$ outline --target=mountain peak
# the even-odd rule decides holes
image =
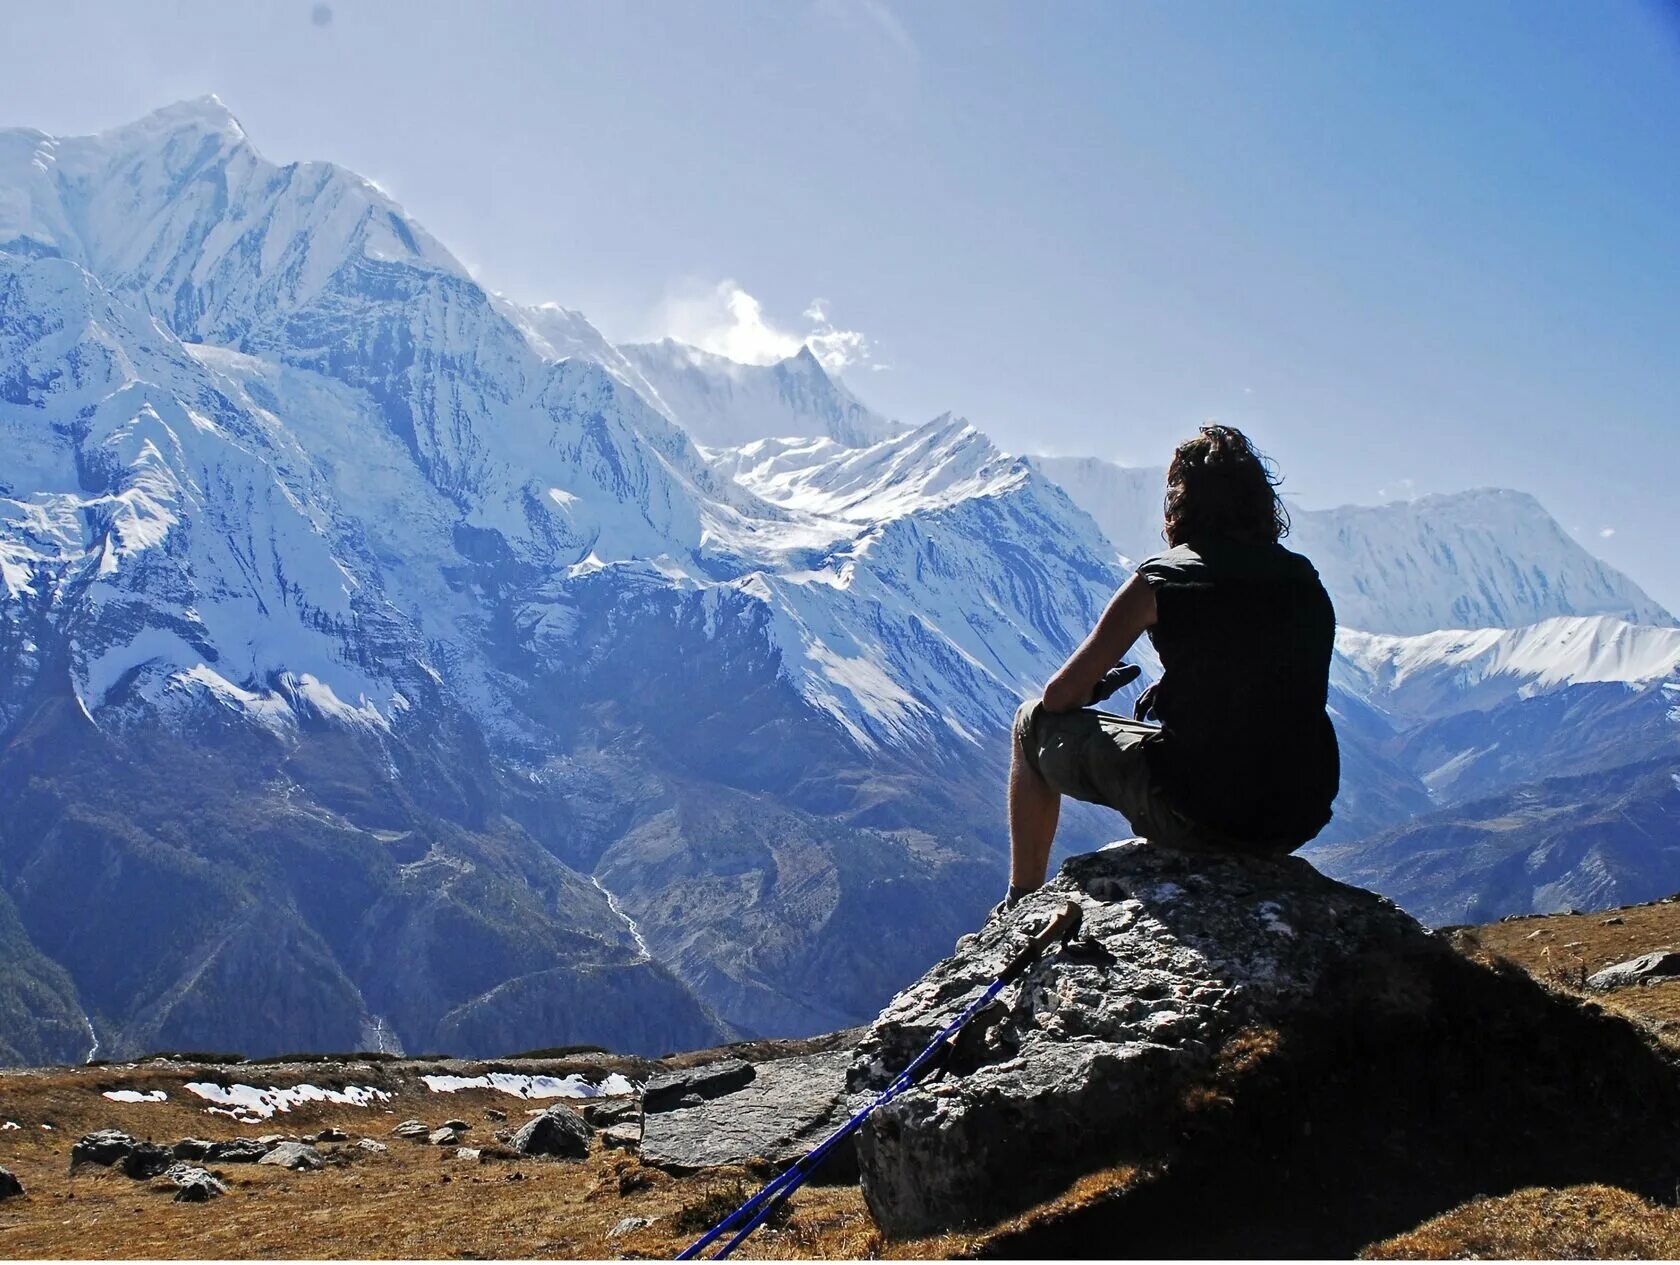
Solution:
[[[238,119],[219,97],[212,93],[162,106],[133,123],[106,130],[105,136],[169,135],[186,132],[214,135],[234,143],[248,143],[248,136]]]

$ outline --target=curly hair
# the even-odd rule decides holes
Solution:
[[[1164,536],[1169,546],[1218,539],[1257,543],[1276,543],[1290,528],[1290,519],[1277,490],[1281,482],[1271,461],[1256,450],[1244,433],[1232,427],[1209,423],[1176,448],[1167,472]]]

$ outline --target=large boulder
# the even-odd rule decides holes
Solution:
[[[802,1156],[847,1118],[847,1073],[853,1053],[843,1050],[771,1060],[752,1065],[750,1079],[732,1073],[733,1090],[704,1097],[696,1092],[653,1098],[651,1084],[647,1102],[666,1102],[665,1109],[646,1106],[638,1152],[643,1163],[680,1173],[761,1159],[779,1167]],[[851,1180],[857,1173],[850,1144],[838,1149],[818,1172],[822,1180]]]
[[[512,1149],[522,1155],[552,1157],[571,1160],[587,1158],[592,1132],[591,1128],[577,1112],[562,1104],[555,1104],[531,1120],[516,1133],[511,1142]]]
[[[24,1196],[26,1192],[20,1181],[11,1172],[0,1166],[0,1200]]]
[[[873,1114],[858,1143],[864,1195],[882,1231],[896,1236],[987,1226],[1026,1211],[988,1250],[1007,1255],[1084,1255],[1095,1242],[1138,1256],[1346,1255],[1474,1196],[1529,1186],[1601,1181],[1672,1198],[1680,1170],[1680,1081],[1653,1041],[1634,1026],[1546,991],[1521,972],[1478,965],[1384,899],[1321,877],[1308,863],[1186,853],[1132,841],[1069,860],[1046,888],[958,944],[955,953],[891,1003],[859,1044],[849,1083],[857,1093],[881,1089],[992,979],[1033,927],[1070,899],[1083,908],[1084,934],[1069,947],[1052,951],[967,1027],[945,1071]]]

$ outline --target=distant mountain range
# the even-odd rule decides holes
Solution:
[[[1006,720],[1086,632],[1131,562],[1159,547],[1160,472],[1004,453],[961,418],[906,427],[872,412],[808,353],[753,367],[671,342],[615,347],[578,312],[492,296],[374,185],[329,163],[269,164],[214,98],[180,104],[95,138],[0,130],[0,969],[0,1059],[35,1062],[171,1046],[268,1052],[363,1047],[483,1054],[584,1041],[654,1053],[738,1035],[822,1031],[862,1020],[979,918],[1002,882]],[[1342,617],[1333,699],[1348,769],[1336,821],[1315,856],[1446,919],[1612,889],[1620,900],[1661,893],[1667,845],[1620,838],[1524,890],[1487,857],[1522,852],[1530,833],[1455,851],[1452,831],[1499,829],[1488,802],[1541,793],[1587,829],[1616,803],[1672,842],[1673,813],[1655,774],[1675,765],[1677,650],[1673,617],[1569,539],[1530,497],[1489,490],[1392,506],[1296,513],[1296,540],[1324,574]],[[1070,812],[1068,847],[1111,836],[1116,818]],[[1406,875],[1438,852],[1427,888]]]

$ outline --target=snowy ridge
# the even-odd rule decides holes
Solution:
[[[1312,559],[1333,599],[1341,626],[1405,636],[1446,628],[1519,628],[1555,617],[1606,615],[1636,623],[1674,626],[1675,618],[1626,577],[1576,543],[1531,495],[1502,489],[1481,489],[1383,505],[1311,510],[1291,505],[1292,532],[1283,543]],[[1127,468],[1095,458],[1033,457],[1032,464],[1065,487],[1072,499],[1095,518],[1124,560],[1135,561],[1160,551],[1164,468]]]
[[[658,404],[702,445],[729,447],[768,437],[828,438],[849,447],[868,446],[902,429],[863,405],[844,384],[824,370],[808,346],[789,358],[768,366],[743,364],[670,339],[655,343],[622,345],[618,350],[650,384]]]
[[[1481,489],[1374,507],[1346,507],[1322,511],[1292,510],[1294,546],[1313,558],[1333,596],[1341,624],[1376,632],[1412,634],[1443,628],[1517,628],[1558,616],[1606,615],[1640,624],[1674,625],[1674,618],[1626,577],[1587,552],[1529,494],[1507,490]]]
[[[1339,630],[1333,677],[1335,683],[1397,714],[1444,715],[1487,707],[1510,697],[1527,697],[1572,684],[1619,683],[1634,686],[1680,674],[1680,628],[1637,625],[1606,616],[1554,618],[1522,629],[1447,630],[1407,637],[1372,634],[1348,629]]]

